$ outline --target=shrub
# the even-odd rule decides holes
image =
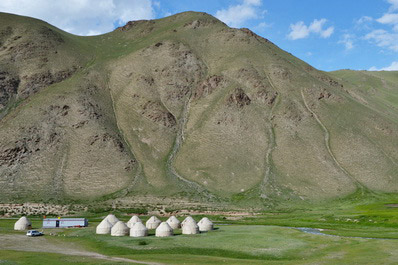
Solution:
[[[148,242],[143,240],[139,240],[141,241],[138,241],[138,245],[148,245]]]

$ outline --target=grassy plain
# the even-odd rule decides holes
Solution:
[[[20,244],[12,243],[0,243],[1,262],[14,262],[18,264],[39,264],[55,262],[61,258],[65,264],[78,262],[93,263],[95,259],[90,252],[101,256],[100,263],[126,263],[127,261],[107,260],[103,258],[120,258],[165,264],[338,264],[396,264],[398,260],[398,214],[397,201],[392,197],[386,197],[384,201],[368,201],[353,203],[355,199],[337,202],[311,208],[283,209],[261,213],[247,217],[216,215],[210,218],[216,222],[216,230],[192,236],[182,235],[180,230],[175,231],[175,236],[168,238],[155,238],[154,231],[150,231],[150,236],[145,238],[115,237],[95,234],[95,227],[107,213],[85,214],[90,221],[89,227],[82,229],[63,229],[45,230],[46,235],[40,239],[42,246],[51,245],[49,252],[35,255],[31,245],[36,239],[23,240]],[[0,237],[19,236],[24,233],[11,230],[16,219],[0,219]],[[298,230],[297,227],[321,228],[324,235],[309,234]],[[31,217],[35,228],[42,227],[40,218]],[[123,222],[128,220],[129,216],[120,212],[115,213]],[[84,260],[76,258],[76,248],[83,253]],[[202,216],[198,215],[194,219],[199,220]],[[141,216],[144,221],[149,217]],[[161,217],[164,221],[167,217]]]

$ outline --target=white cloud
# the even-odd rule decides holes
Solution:
[[[264,30],[264,29],[272,27],[272,25],[265,22],[262,22],[260,23],[256,26],[253,28],[256,30]]]
[[[305,25],[303,21],[300,21],[295,24],[291,24],[290,27],[291,31],[288,36],[289,39],[294,40],[305,38],[309,36],[310,32],[309,28]]]
[[[261,0],[243,0],[242,4],[234,5],[230,6],[226,9],[222,9],[217,11],[215,15],[216,17],[228,25],[232,27],[242,27],[248,20],[261,18],[264,11],[260,9],[261,4],[262,4]]]
[[[161,3],[158,1],[153,1],[152,4],[154,7],[159,8],[161,7]]]
[[[164,17],[167,17],[172,15],[172,13],[168,11],[164,13]]]
[[[153,4],[151,0],[59,0],[55,1],[51,0],[22,0],[18,1],[10,0],[0,0],[0,11],[39,18],[64,30],[79,35],[87,35],[105,33],[113,30],[115,26],[122,25],[131,20],[146,19],[154,18]]]
[[[94,30],[90,30],[84,35],[91,36],[98,35],[102,34],[102,32]]]
[[[311,31],[316,33],[320,33],[322,30],[323,25],[325,24],[327,20],[323,18],[319,20],[317,19],[316,19],[310,24],[309,29]]]
[[[392,50],[398,52],[398,34],[396,33],[390,33],[385,30],[379,29],[378,30],[374,30],[366,35],[364,38],[367,40],[373,41],[376,45],[383,48],[387,48]]]
[[[319,35],[320,37],[325,38],[329,38],[334,32],[334,27],[332,26],[324,30],[323,27],[327,20],[323,18],[319,20],[317,19],[316,19],[308,26],[302,21],[290,25],[290,33],[288,34],[288,38],[292,40],[302,39],[308,37],[311,33],[315,33]]]
[[[377,19],[378,22],[384,24],[398,24],[398,14],[396,13],[385,13],[381,18]]]
[[[382,24],[389,25],[391,25],[393,30],[396,31],[398,31],[398,13],[394,13],[398,8],[398,0],[388,0],[388,1],[391,5],[387,13],[383,14],[383,16],[375,20],[378,22]]]
[[[389,25],[392,27],[391,30],[379,29],[375,29],[370,32],[364,36],[364,39],[369,41],[375,44],[380,47],[389,49],[393,51],[398,52],[398,13],[394,13],[398,8],[398,0],[387,0],[391,5],[388,11],[384,14],[380,18],[376,19],[377,22],[384,25]]]
[[[398,0],[387,0],[387,2],[391,4],[390,11],[393,11],[398,9]]]
[[[244,0],[244,2],[243,0],[244,4],[249,5],[259,6],[263,3],[262,2],[261,0]]]
[[[362,24],[373,21],[373,18],[369,16],[362,16],[362,17],[357,20],[356,19],[356,24]]]
[[[347,51],[353,49],[354,47],[354,38],[355,36],[349,34],[345,34],[341,37],[343,38],[337,43],[342,44],[346,47],[345,48]]]
[[[330,27],[325,30],[321,31],[320,35],[321,35],[322,38],[329,38],[334,32],[334,27],[332,26]]]
[[[398,71],[398,61],[395,61],[391,63],[392,64],[388,66],[383,68],[377,69],[379,68],[374,67],[374,66],[369,69],[369,71]]]
[[[373,22],[375,21],[373,17],[367,16],[363,16],[356,20],[354,20],[354,26],[356,30],[367,30],[367,31],[372,29]]]

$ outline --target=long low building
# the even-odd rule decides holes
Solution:
[[[57,228],[80,227],[84,227],[88,226],[88,220],[85,218],[45,218],[47,219],[43,219],[43,228]]]

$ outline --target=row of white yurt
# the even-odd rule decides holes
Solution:
[[[155,216],[151,216],[146,223],[146,227],[149,229],[156,229],[162,222]],[[177,229],[181,227],[180,221],[174,216],[172,216],[168,218],[167,223],[172,229]]]
[[[180,228],[180,222],[175,216],[171,216],[166,222],[161,222],[156,216],[152,216],[146,223],[145,227],[138,216],[132,216],[130,220],[126,224],[118,219],[114,214],[110,214],[105,218],[103,219],[96,229],[97,234],[110,234],[113,236],[124,236],[129,234],[133,237],[140,237],[148,235],[148,229],[156,229],[155,236],[162,237],[173,235],[173,230]],[[197,234],[204,231],[209,231],[213,229],[213,223],[206,217],[201,219],[197,225],[196,221],[189,215],[181,224],[183,234]],[[31,228],[31,223],[27,217],[23,216],[14,224],[14,230],[26,230]]]
[[[124,236],[129,235],[132,237],[143,237],[148,236],[148,229],[140,222],[135,223],[130,229],[124,222],[120,221],[114,225],[111,230],[111,236]]]
[[[213,223],[206,217],[202,218],[198,224],[190,215],[181,223],[175,216],[171,216],[166,222],[162,222],[155,216],[150,217],[144,226],[139,216],[132,216],[126,225],[124,222],[118,220],[113,214],[109,214],[97,227],[96,232],[98,234],[110,234],[113,236],[122,236],[129,235],[133,237],[139,237],[148,236],[148,229],[156,229],[155,234],[157,237],[173,236],[173,230],[182,227],[182,234],[197,234],[201,232],[213,230]]]
[[[147,230],[144,225],[145,230],[140,226],[136,226],[134,230],[132,227],[138,223],[143,226],[139,217],[137,216],[132,216],[126,224],[118,219],[115,215],[111,214],[105,217],[97,227],[96,230],[96,234],[111,234],[111,236],[123,236],[127,235],[136,236],[147,236]]]
[[[204,232],[213,230],[214,226],[212,222],[206,217],[202,218],[198,223],[190,216],[189,216],[181,223],[182,229],[182,233],[185,234],[196,234],[200,232]]]

